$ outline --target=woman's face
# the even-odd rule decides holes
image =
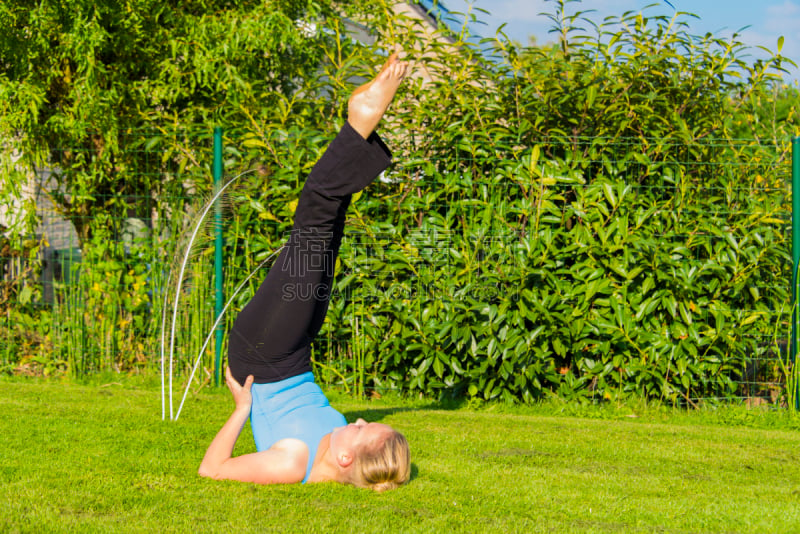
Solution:
[[[330,445],[331,450],[337,458],[342,452],[351,455],[356,454],[365,448],[375,447],[382,443],[393,431],[391,427],[387,425],[379,423],[367,423],[364,419],[359,419],[355,422],[342,427],[336,427],[331,434]]]

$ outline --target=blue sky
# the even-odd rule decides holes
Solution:
[[[640,10],[649,4],[662,4],[647,13],[675,14],[675,10],[688,12],[698,15],[700,19],[691,19],[690,33],[699,34],[711,32],[720,37],[730,36],[735,32],[740,33],[740,40],[752,46],[762,46],[773,51],[777,50],[777,39],[783,35],[785,40],[781,54],[800,64],[800,0],[669,0],[669,4],[663,0],[584,0],[580,3],[572,4],[571,10],[597,10],[593,20],[601,21],[604,16],[619,15],[628,10]],[[485,36],[493,35],[500,24],[508,23],[504,30],[508,36],[527,44],[529,35],[535,36],[537,43],[542,44],[554,39],[548,32],[551,22],[538,14],[544,11],[553,12],[554,3],[543,0],[441,0],[452,11],[466,12],[470,4],[490,12],[491,16],[476,12],[479,19],[488,23],[478,31]],[[791,74],[783,76],[788,81],[797,81],[800,75],[796,68],[786,65]]]

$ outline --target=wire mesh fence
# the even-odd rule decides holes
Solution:
[[[709,140],[688,145],[658,139],[546,139],[512,153],[477,154],[458,148],[448,157],[424,157],[401,148],[394,167],[353,201],[337,267],[337,279],[325,328],[313,348],[318,379],[361,395],[388,390],[530,401],[551,395],[595,401],[632,395],[691,404],[710,398],[739,398],[754,402],[785,403],[785,381],[792,368],[786,349],[791,302],[790,209],[786,147],[750,141]],[[117,165],[95,180],[92,195],[80,190],[90,181],[75,169],[76,148],[60,150],[45,169],[14,162],[13,179],[24,182],[17,211],[5,212],[5,228],[25,209],[36,210],[36,228],[22,235],[7,231],[0,250],[2,270],[0,364],[5,373],[39,373],[154,370],[161,365],[165,318],[179,299],[175,335],[174,373],[184,379],[199,358],[198,384],[212,379],[213,353],[202,345],[214,322],[212,222],[202,224],[188,257],[185,282],[177,291],[172,280],[205,201],[212,193],[210,133],[134,132],[121,143]],[[225,155],[227,178],[236,180],[224,198],[225,294],[231,302],[224,321],[226,329],[254,291],[270,264],[260,265],[284,240],[307,166],[324,146],[324,140],[282,165],[249,160],[237,139],[229,138]]]

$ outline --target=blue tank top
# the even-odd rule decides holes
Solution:
[[[299,439],[307,445],[309,452],[306,474],[302,483],[308,481],[319,444],[322,438],[336,428],[347,424],[344,416],[331,407],[325,395],[315,382],[312,372],[307,372],[278,382],[263,384],[253,384],[251,390],[253,399],[250,416],[251,426],[257,450],[261,451],[269,449],[276,441],[287,438]]]

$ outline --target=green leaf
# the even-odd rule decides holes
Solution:
[[[33,295],[33,289],[29,286],[25,285],[19,293],[18,299],[20,304],[24,306],[30,303]]]
[[[433,359],[433,363],[432,365],[434,372],[438,378],[442,378],[442,377],[444,373],[444,365],[439,357],[437,357]]]
[[[615,196],[613,188],[611,184],[605,184],[602,185],[604,195],[609,204],[612,208],[616,208],[617,204],[617,199]]]

